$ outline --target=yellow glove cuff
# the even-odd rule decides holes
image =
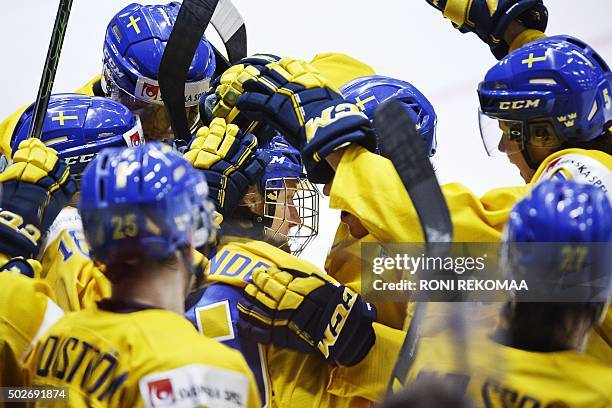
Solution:
[[[509,52],[511,52],[521,47],[526,44],[547,37],[544,33],[538,30],[532,29],[527,29],[523,31],[515,37],[510,45]]]

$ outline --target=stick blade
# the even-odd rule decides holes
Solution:
[[[194,54],[207,26],[209,25],[218,2],[218,0],[184,0],[179,11],[178,15],[161,60],[159,72],[159,79],[160,91],[163,97],[165,108],[168,115],[175,138],[188,142],[191,136],[185,109],[185,85],[188,73]]]
[[[245,24],[243,19],[239,12],[230,0],[219,0],[218,4],[212,17],[211,23],[220,36],[226,48],[229,62],[233,64],[239,60],[247,57],[247,33]]]

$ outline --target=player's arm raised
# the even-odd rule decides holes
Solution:
[[[38,139],[30,139],[22,142],[13,157],[13,164],[0,174],[0,183],[2,187],[2,197],[0,201],[0,263],[5,264],[12,269],[32,277],[34,276],[37,262],[27,261],[35,258],[38,254],[43,236],[61,209],[69,202],[76,190],[76,183],[70,175],[68,166],[58,158],[56,151],[46,146]]]
[[[444,17],[451,20],[453,26],[463,33],[471,32],[475,34],[490,47],[492,53],[497,59],[501,59],[508,53],[513,41],[513,32],[520,26],[526,29],[532,30],[530,34],[523,34],[531,36],[536,35],[536,31],[542,33],[546,30],[548,19],[548,12],[542,0],[501,0],[494,2],[483,0],[425,0],[432,6],[441,11]],[[514,21],[515,26],[510,28]]]
[[[335,87],[311,65],[301,60],[286,57],[278,61],[267,65],[259,76],[246,81],[243,85],[245,92],[238,100],[236,106],[252,118],[266,121],[287,138],[290,143],[299,148],[310,180],[316,183],[326,183],[333,178],[333,170],[325,159],[331,153],[352,143],[359,144],[373,151],[376,146],[376,140],[368,119],[354,104],[347,103]]]
[[[203,172],[209,186],[209,196],[219,213],[225,217],[230,217],[239,205],[249,186],[255,184],[263,173],[267,162],[267,157],[257,150],[258,143],[256,137],[250,133],[244,134],[237,125],[228,123],[222,118],[218,117],[213,119],[210,125],[199,129],[196,136],[190,143],[185,158],[197,169]]]

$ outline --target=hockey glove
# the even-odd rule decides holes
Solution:
[[[26,259],[22,257],[18,257],[7,260],[0,268],[0,272],[17,273],[33,278],[40,276],[42,270],[42,266],[39,261],[32,259]],[[4,261],[0,260],[0,264]]]
[[[236,209],[247,191],[249,186],[255,184],[263,175],[268,159],[265,154],[257,151],[257,139],[251,134],[244,135],[236,125],[228,124],[221,118],[215,118],[209,127],[200,128],[191,143],[185,157],[194,167],[204,172],[209,188],[209,196],[215,204],[217,210],[225,217],[230,216]]]
[[[235,124],[246,133],[254,133],[262,145],[273,136],[274,130],[264,124],[249,119],[236,108],[236,102],[243,92],[243,83],[248,80],[259,75],[261,71],[268,63],[278,61],[279,57],[269,54],[257,54],[241,60],[227,70],[211,84],[211,91],[200,98],[200,109],[204,124],[209,125],[214,118],[219,117],[225,119],[227,123]]]
[[[0,183],[2,187],[2,198],[0,202],[0,252],[12,257],[22,256],[26,258],[36,257],[41,237],[51,225],[61,209],[67,205],[76,191],[76,183],[70,175],[68,166],[58,158],[56,151],[46,146],[38,139],[29,139],[20,143],[19,147],[13,157],[13,163],[0,176]]]
[[[238,304],[240,316],[238,328],[241,335],[261,343],[270,344],[303,352],[320,354],[329,364],[348,366],[355,365],[365,357],[375,342],[375,334],[372,325],[376,318],[376,310],[374,306],[364,302],[359,295],[326,275],[315,273],[309,274],[294,270],[285,270],[258,268],[252,275],[252,283],[245,288],[245,299]]]
[[[292,143],[301,150],[303,160],[310,180],[316,183],[327,183],[333,176],[333,171],[324,158],[335,150],[351,143],[358,143],[373,151],[376,147],[376,139],[369,120],[354,104],[346,102],[340,94],[316,69],[306,62],[290,58],[284,58],[277,62],[268,64],[259,76],[246,81],[243,85],[245,92],[238,100],[237,105],[240,110],[254,119],[267,121]]]
[[[454,26],[464,33],[473,32],[483,41],[488,44],[494,56],[498,59],[503,58],[509,52],[509,45],[502,38],[511,21],[516,21],[529,29],[534,29],[544,32],[548,21],[548,12],[542,0],[500,0],[496,1],[484,0],[427,0],[428,3],[442,12],[444,16],[452,21]]]

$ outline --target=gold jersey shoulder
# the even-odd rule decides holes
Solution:
[[[3,386],[23,384],[22,364],[32,345],[41,334],[58,319],[62,316],[63,312],[52,300],[53,294],[48,285],[42,280],[29,278],[18,274],[7,272],[1,272],[0,277],[0,382]]]
[[[45,279],[53,289],[56,295],[57,302],[65,311],[77,311],[91,305],[98,300],[109,297],[111,293],[110,283],[103,273],[90,258],[88,245],[85,239],[81,219],[77,209],[73,207],[64,207],[50,228],[42,250],[43,255],[41,259],[42,267],[41,277]]]
[[[64,316],[39,341],[29,363],[35,385],[69,388],[70,405],[75,407],[148,406],[172,402],[179,405],[188,401],[196,401],[201,405],[213,406],[223,404],[234,407],[253,407],[260,404],[252,375],[241,355],[221,344],[199,335],[183,317],[172,312],[158,309],[148,309],[125,313],[116,313],[93,307]]]
[[[234,237],[226,237],[218,247],[215,254],[210,260],[205,270],[208,282],[216,282],[229,284],[234,286],[245,287],[251,280],[251,276],[254,270],[260,267],[277,267],[293,269],[309,272],[320,269],[310,262],[296,257],[263,241]]]
[[[612,200],[612,156],[602,151],[572,148],[563,150],[555,153],[547,157],[545,161],[540,165],[531,182],[536,183],[542,180],[554,178],[559,179],[570,179],[580,183],[591,184],[601,189],[607,194],[609,199]]]
[[[463,359],[470,366],[468,370],[458,368],[457,355],[452,343],[441,337],[422,338],[417,358],[408,376],[408,382],[414,382],[431,377],[459,384],[478,407],[505,407],[510,400],[513,406],[529,407],[609,407],[612,403],[612,371],[609,366],[587,355],[573,351],[553,352],[531,352],[503,346],[485,338],[472,344],[462,353]]]
[[[381,402],[387,382],[403,337],[403,332],[376,325],[377,347],[370,353],[369,358],[358,366],[350,369],[343,367],[334,368],[327,364],[317,355],[300,353],[287,349],[282,349],[270,346],[263,349],[263,369],[269,382],[269,390],[267,398],[273,406],[326,406],[345,407],[368,406],[373,402]],[[318,267],[307,261],[291,255],[265,242],[233,237],[226,237],[207,267],[208,282],[228,284],[233,286],[244,287],[249,281],[254,269],[263,265],[299,270],[309,273],[317,271],[323,273]]]
[[[319,53],[309,62],[318,70],[337,88],[356,78],[366,76],[375,75],[375,71],[372,67],[365,63],[345,54],[339,53]]]

